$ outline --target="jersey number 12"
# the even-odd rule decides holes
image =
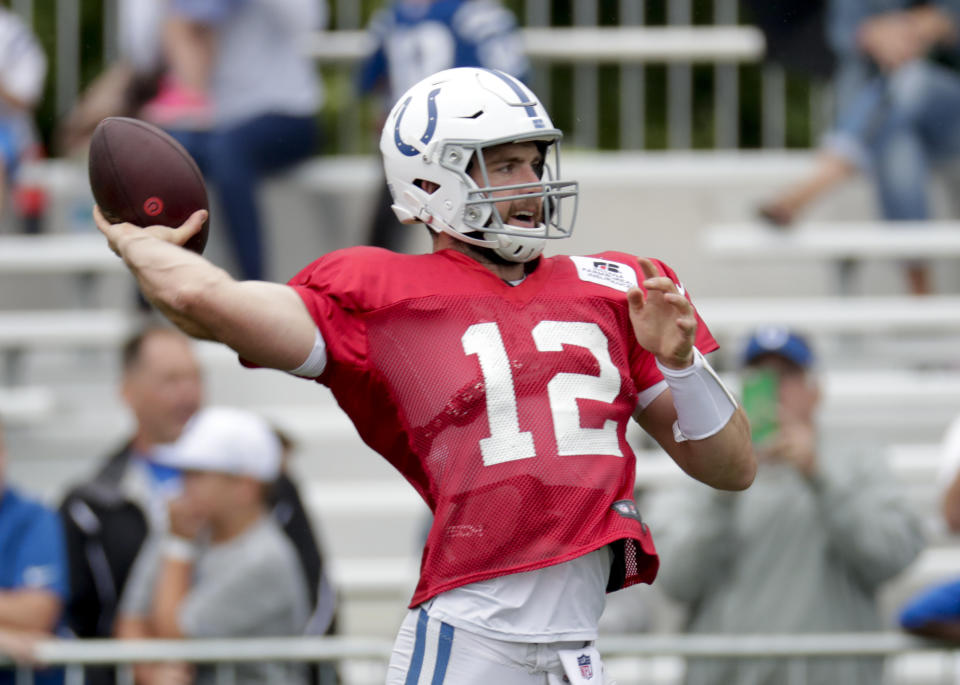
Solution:
[[[556,373],[547,384],[550,408],[559,456],[602,455],[622,456],[618,438],[616,421],[607,419],[601,428],[583,428],[581,424],[577,399],[586,399],[613,404],[619,393],[622,377],[610,357],[608,340],[598,325],[590,322],[540,321],[531,332],[537,350],[544,352],[562,351],[565,344],[587,349],[599,363],[600,375]],[[471,324],[460,340],[467,355],[477,355],[484,381],[490,436],[480,440],[480,450],[485,466],[537,456],[532,432],[520,430],[514,380],[508,356],[497,322]]]

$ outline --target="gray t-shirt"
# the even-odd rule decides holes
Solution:
[[[306,580],[294,548],[277,524],[269,516],[265,516],[240,536],[227,542],[203,547],[194,566],[193,584],[179,610],[179,626],[184,636],[199,638],[290,636],[302,634],[310,614],[309,597]],[[162,539],[155,537],[147,541],[135,563],[121,600],[120,613],[135,616],[147,616],[151,610],[154,591],[162,561]],[[236,685],[267,683],[269,677],[278,675],[278,665],[253,663],[238,665],[236,672]],[[290,668],[281,681],[298,685],[305,682],[303,669]],[[212,669],[199,668],[197,683],[213,683],[215,674]]]
[[[214,26],[216,30],[217,53],[211,78],[211,89],[217,124],[221,126],[233,126],[251,118],[267,114],[278,114],[294,116],[312,116],[322,104],[321,86],[314,60],[304,51],[305,43],[322,22],[325,3],[317,0],[248,0],[241,2],[198,3],[193,0],[181,0],[175,4],[179,14]],[[206,8],[220,4],[220,10],[211,14]]]

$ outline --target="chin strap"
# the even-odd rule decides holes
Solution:
[[[488,231],[483,234],[484,238],[496,242],[495,252],[505,260],[516,263],[525,263],[537,258],[542,253],[546,243],[545,239],[541,237],[546,231],[546,227],[541,223],[536,227],[529,230],[537,235],[526,235],[522,233],[523,229],[519,227],[512,227],[519,232],[511,234]]]

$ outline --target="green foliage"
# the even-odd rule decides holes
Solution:
[[[375,149],[376,137],[373,133],[382,103],[359,99],[355,90],[355,68],[319,68],[326,87],[326,104],[318,116],[325,133],[325,153],[369,153]],[[44,0],[35,2],[34,28],[47,53],[50,64],[44,98],[37,112],[37,122],[43,141],[49,146],[56,122],[57,27],[56,2]],[[81,15],[79,76],[81,89],[87,87],[104,68],[104,0],[78,0]],[[668,143],[667,101],[668,89],[667,69],[663,65],[649,64],[644,69],[645,112],[636,113],[645,117],[645,148],[664,149]],[[738,117],[741,148],[753,148],[762,146],[761,66],[743,65],[738,68],[740,99]],[[715,77],[713,67],[699,64],[692,69],[693,93],[693,148],[710,148],[714,145]],[[599,66],[599,117],[598,144],[601,149],[617,149],[620,141],[620,66],[609,64]],[[556,125],[569,132],[574,128],[573,68],[569,65],[559,64],[538,68],[533,85],[539,90],[544,79],[549,85],[549,108]],[[811,85],[807,79],[791,76],[787,80],[787,121],[786,142],[788,147],[808,147],[813,141],[810,102]],[[648,25],[667,24],[670,0],[645,0],[643,22]],[[621,0],[597,0],[597,24],[619,25]],[[574,19],[574,0],[552,0],[551,10],[553,25],[570,26]],[[692,0],[692,20],[694,24],[710,24],[713,20],[713,0]],[[365,25],[385,0],[357,0],[360,22]],[[523,22],[528,0],[503,0]],[[330,25],[337,26],[337,2],[330,0]]]

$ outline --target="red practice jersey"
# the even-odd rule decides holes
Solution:
[[[511,287],[469,256],[449,250],[423,255],[402,255],[375,248],[359,247],[334,252],[314,262],[291,280],[327,342],[328,363],[319,381],[329,386],[364,441],[398,469],[426,501],[435,517],[422,557],[421,576],[411,607],[447,590],[472,582],[563,562],[609,544],[617,556],[608,590],[654,579],[658,562],[652,541],[633,504],[635,457],[624,435],[641,391],[663,380],[652,355],[637,344],[628,315],[626,289],[643,278],[635,257],[614,251],[587,257],[544,257],[520,285]],[[700,321],[696,344],[704,354],[718,347],[705,325]],[[671,269],[657,261],[658,269],[679,283]]]

